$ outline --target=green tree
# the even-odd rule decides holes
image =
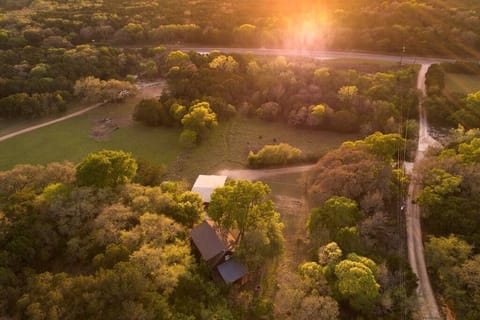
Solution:
[[[462,176],[456,176],[449,173],[442,169],[434,168],[428,172],[424,178],[424,182],[425,186],[420,192],[417,198],[417,200],[420,205],[429,207],[440,204],[441,202],[445,200],[447,196],[459,191],[459,188],[463,180]]]
[[[358,88],[355,86],[344,86],[339,89],[338,93],[338,97],[340,101],[347,103],[350,105],[353,103],[356,98],[358,94]]]
[[[120,100],[135,94],[137,90],[136,86],[127,81],[122,81],[113,79],[106,81],[90,76],[85,78],[80,79],[75,82],[74,91],[74,95],[81,97],[87,101],[92,102],[115,101]]]
[[[283,238],[282,233],[283,225],[280,221],[279,214],[275,212],[273,202],[267,198],[271,189],[265,184],[261,182],[250,182],[245,180],[229,181],[224,187],[218,188],[213,192],[208,209],[208,215],[223,228],[231,231],[236,234],[234,246],[238,246],[238,250],[252,267],[258,267],[265,258],[276,256],[282,251],[283,243]]]
[[[328,292],[327,287],[328,289],[327,281],[324,274],[324,270],[322,266],[315,262],[305,262],[298,267],[298,272],[303,281],[303,283],[306,287],[307,293],[311,294],[318,293],[324,293]]]
[[[341,249],[338,245],[338,244],[334,242],[331,242],[319,248],[319,252],[318,256],[319,264],[323,266],[335,266],[341,259],[343,255],[343,253]]]
[[[90,154],[76,166],[76,180],[78,185],[82,186],[113,187],[120,184],[124,184],[130,181],[135,176],[137,169],[137,163],[130,153],[128,153],[122,151],[104,150]]]
[[[170,115],[170,109],[161,102],[155,99],[142,99],[135,107],[133,115],[133,119],[144,123],[151,126],[171,126],[175,124],[174,118]]]
[[[231,73],[237,71],[239,66],[235,59],[231,56],[220,55],[216,57],[208,64],[210,68],[225,72]]]
[[[480,138],[473,138],[471,141],[462,143],[458,146],[458,153],[462,161],[469,163],[480,163]]]
[[[154,163],[142,158],[137,158],[136,161],[138,166],[137,170],[136,175],[133,181],[142,185],[147,186],[155,186],[160,185],[166,172],[166,167],[162,164],[158,164]]]
[[[208,102],[200,102],[190,107],[189,112],[182,118],[181,122],[185,129],[193,131],[200,135],[214,128],[218,125],[216,114],[212,111]]]
[[[459,265],[465,262],[469,257],[472,251],[472,246],[466,242],[451,234],[449,237],[438,237],[430,236],[425,245],[425,254],[429,266],[436,270],[444,268],[450,268],[456,265]]]
[[[255,37],[257,28],[255,25],[249,24],[244,24],[234,29],[234,34],[235,40],[238,44],[243,45],[251,45],[255,44]]]
[[[190,149],[196,146],[199,142],[198,133],[192,130],[186,129],[181,132],[179,139],[179,142],[181,146],[185,148]]]
[[[320,227],[326,227],[330,232],[333,237],[341,228],[355,226],[357,222],[361,219],[363,215],[359,209],[357,203],[353,200],[343,197],[336,196],[327,200],[323,206],[312,210],[308,223],[308,228],[311,234],[315,235]]]
[[[359,261],[359,258],[350,256],[349,258],[340,262],[335,268],[335,274],[338,278],[337,285],[338,291],[343,299],[347,300],[352,308],[365,314],[369,314],[373,309],[379,295],[380,286],[375,279],[375,272],[370,268],[376,265],[369,259],[363,258],[364,261]]]

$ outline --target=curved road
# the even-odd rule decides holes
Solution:
[[[419,185],[413,182],[409,185],[409,194],[406,213],[408,254],[411,267],[419,279],[419,285],[417,290],[422,319],[441,319],[439,311],[430,283],[424,259],[419,207],[411,201],[419,190]],[[201,53],[208,53],[215,50],[236,53],[250,53],[258,55],[268,55],[301,56],[322,59],[348,58],[383,61],[421,64],[417,85],[424,96],[425,92],[425,75],[430,65],[434,63],[455,61],[450,59],[415,57],[407,57],[377,54],[353,52],[321,51],[292,50],[278,49],[233,48],[210,47],[172,47],[183,51],[195,51]],[[280,169],[262,170],[224,170],[219,173],[235,177],[253,179],[285,173],[307,171],[311,165]],[[428,147],[437,143],[429,134],[425,112],[420,104],[419,108],[420,112],[419,124],[420,124],[419,141],[415,163],[419,163]],[[0,142],[14,136],[77,116],[101,105],[97,104],[67,116],[28,128],[0,137]]]

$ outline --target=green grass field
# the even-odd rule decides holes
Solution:
[[[480,75],[473,75],[450,73],[446,73],[445,78],[445,90],[447,94],[457,93],[466,94],[472,93],[476,92],[480,90]]]
[[[230,121],[221,123],[198,147],[181,155],[180,160],[173,165],[170,172],[172,178],[184,178],[191,182],[199,173],[210,174],[222,169],[233,169],[245,167],[247,163],[247,157],[250,150],[257,151],[266,144],[275,144],[284,142],[301,149],[303,151],[320,155],[331,149],[336,147],[346,140],[358,139],[359,135],[341,134],[333,132],[295,129],[282,123],[274,123],[239,117]]]
[[[32,126],[46,122],[50,120],[53,120],[66,115],[73,113],[82,109],[88,106],[84,103],[79,101],[75,101],[70,104],[67,111],[61,114],[54,114],[37,119],[27,120],[10,120],[0,119],[0,136],[6,135],[13,132]]]
[[[180,149],[177,144],[179,129],[155,128],[146,127],[132,121],[131,116],[134,107],[141,97],[134,97],[121,104],[107,104],[80,116],[9,139],[0,143],[0,170],[7,170],[18,164],[45,164],[50,162],[67,160],[77,162],[89,153],[104,149],[119,149],[131,152],[136,156],[143,157],[158,163],[170,163],[177,155]],[[118,124],[120,128],[112,132],[103,140],[97,141],[90,137],[91,132],[101,119],[110,118]]]

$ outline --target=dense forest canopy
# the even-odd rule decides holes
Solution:
[[[191,229],[205,217],[203,202],[199,194],[188,191],[186,183],[167,181],[160,182],[154,186],[144,186],[131,181],[145,182],[137,174],[143,162],[137,163],[131,154],[121,151],[103,150],[89,155],[76,166],[69,162],[49,164],[45,166],[20,165],[9,171],[0,172],[0,316],[24,319],[238,319],[245,317],[257,318],[263,311],[255,311],[264,300],[244,299],[245,305],[231,302],[243,292],[235,288],[226,300],[230,288],[225,283],[212,281],[212,271],[204,261],[194,256],[189,237]],[[246,264],[252,274],[269,259],[273,259],[281,253],[283,244],[282,224],[272,202],[268,197],[270,190],[263,182],[231,181],[224,190],[218,189],[212,199],[210,211],[214,220],[221,224],[227,221],[234,221],[224,228],[240,228],[236,223],[243,222],[242,233],[236,240],[237,259]],[[242,200],[237,212],[229,204],[237,204],[228,197]],[[248,210],[248,224],[243,219],[244,212]]]
[[[4,8],[10,10],[0,16],[0,47],[9,48],[27,45],[74,44],[111,41],[126,44],[150,42],[191,43],[277,47],[291,47],[370,50],[401,53],[404,46],[407,53],[416,54],[455,55],[475,55],[480,48],[479,36],[480,22],[476,12],[480,9],[477,1],[394,1],[299,1],[269,0],[223,1],[219,3],[213,0],[187,1],[156,0],[152,1],[129,0],[79,1],[14,1],[4,0],[0,4]]]

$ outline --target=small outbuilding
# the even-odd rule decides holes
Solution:
[[[200,194],[201,197],[204,203],[208,204],[211,199],[211,195],[216,188],[224,186],[228,176],[210,175],[199,175],[196,180],[193,186],[191,191]]]
[[[217,270],[223,280],[227,284],[238,283],[243,285],[247,281],[247,277],[248,273],[247,269],[244,265],[233,259],[230,259],[217,266]]]

